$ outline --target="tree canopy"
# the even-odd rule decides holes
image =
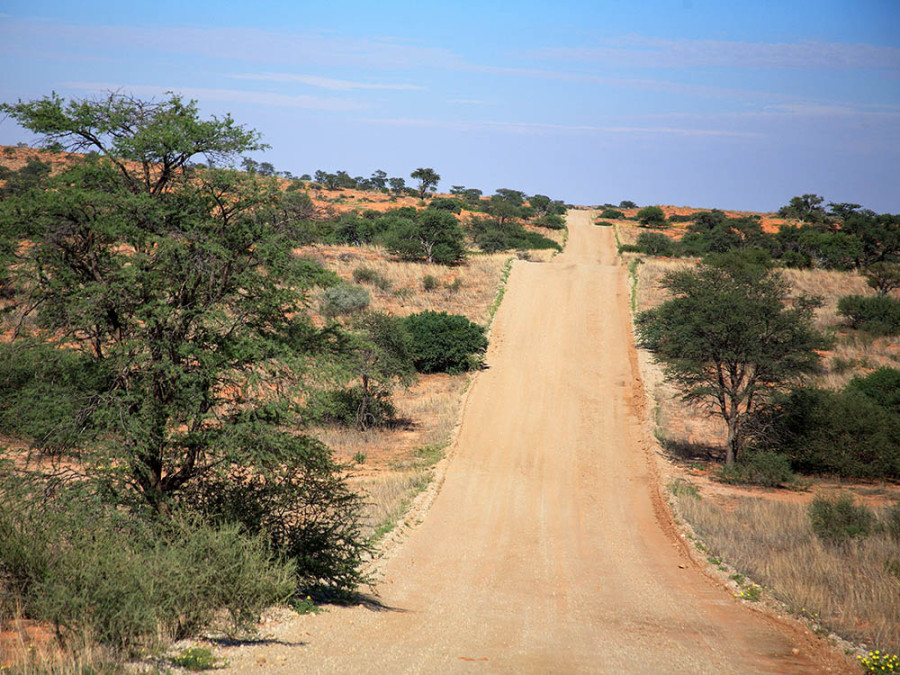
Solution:
[[[430,168],[418,168],[410,174],[411,178],[415,179],[419,181],[418,192],[420,198],[424,199],[427,193],[433,190],[437,186],[441,179],[440,175]]]
[[[265,532],[284,553],[302,558],[299,574],[312,583],[352,585],[363,545],[355,533],[358,503],[343,483],[326,447],[296,430],[303,427],[296,404],[316,372],[342,344],[336,331],[316,329],[306,310],[311,288],[333,279],[316,265],[292,254],[299,215],[286,207],[276,181],[258,174],[193,166],[190,160],[199,153],[224,164],[261,146],[258,133],[235,124],[230,117],[201,119],[196,104],[174,95],[154,103],[112,93],[103,100],[65,101],[55,96],[2,107],[3,111],[47,140],[96,151],[49,180],[49,190],[35,189],[0,202],[0,234],[12,256],[7,272],[20,320],[15,341],[3,346],[5,366],[38,353],[71,353],[88,374],[70,380],[76,409],[67,421],[68,433],[54,433],[78,458],[78,473],[114,502],[165,517],[172,511],[211,502],[197,496],[233,488],[237,493],[257,481],[282,487],[282,508],[291,511],[290,542],[261,520],[244,526]],[[54,381],[22,380],[36,396],[52,400]],[[205,517],[232,519],[236,514],[210,508]],[[315,562],[327,558],[342,569]]]
[[[695,270],[676,271],[666,276],[662,284],[673,297],[658,307],[640,314],[637,320],[637,330],[642,346],[647,347],[664,366],[668,379],[682,388],[684,400],[706,403],[725,421],[728,430],[726,463],[731,464],[742,448],[745,439],[744,426],[747,416],[758,404],[802,375],[816,371],[819,365],[817,350],[827,346],[827,340],[812,328],[812,313],[818,302],[806,297],[794,298],[791,308],[785,305],[790,288],[780,274],[764,266],[750,263],[739,256],[733,254],[720,257],[715,264],[705,264]]]

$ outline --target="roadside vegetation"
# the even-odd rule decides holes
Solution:
[[[677,513],[693,527],[701,554],[735,572],[731,580],[736,595],[748,601],[771,595],[818,631],[835,632],[886,657],[900,652],[900,583],[897,523],[900,511],[900,347],[895,322],[900,254],[900,216],[874,213],[855,204],[828,204],[814,194],[795,198],[775,216],[672,209],[661,223],[658,213],[627,211],[628,219],[615,221],[621,254],[628,262],[635,284],[636,333],[645,351],[645,380],[655,400],[655,430],[671,462],[673,502]]]
[[[115,93],[99,100],[44,99],[1,106],[4,113],[43,138],[49,150],[0,171],[0,435],[0,502],[0,625],[50,631],[58,664],[102,670],[113,660],[163,654],[171,640],[212,633],[250,634],[262,610],[271,605],[349,599],[369,582],[365,569],[377,539],[398,522],[450,440],[468,370],[480,368],[488,319],[511,251],[557,250],[565,206],[546,197],[502,189],[489,199],[461,187],[452,197],[432,197],[440,178],[433,169],[415,169],[415,198],[399,180],[377,171],[370,183],[324,172],[298,179],[244,156],[265,148],[258,134],[226,118],[200,119],[196,105],[175,96],[148,102]],[[6,149],[0,161],[18,158],[20,149]],[[370,187],[369,196],[339,194]]]

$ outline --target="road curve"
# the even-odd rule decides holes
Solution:
[[[617,263],[612,228],[592,226],[590,213],[576,210],[567,216],[570,235],[565,252],[549,263],[516,262],[495,323],[485,371],[479,374],[467,401],[460,432],[440,490],[425,518],[387,563],[377,593],[386,609],[336,608],[314,617],[301,617],[279,642],[230,653],[232,671],[254,670],[263,663],[270,672],[466,672],[817,673],[842,669],[842,660],[815,647],[818,643],[802,630],[745,607],[695,568],[657,513],[659,499],[642,418],[643,399],[631,335],[626,273]]]

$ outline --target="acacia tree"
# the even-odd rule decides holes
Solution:
[[[378,416],[372,410],[379,401],[389,401],[394,381],[406,387],[413,383],[416,374],[409,336],[404,329],[402,319],[376,312],[364,312],[354,323],[355,332],[350,359],[350,366],[353,373],[361,381],[356,414],[357,427],[363,432],[378,422]]]
[[[333,333],[316,330],[306,312],[308,290],[326,275],[292,253],[299,218],[284,208],[276,180],[237,171],[192,168],[187,161],[199,152],[221,162],[262,147],[257,133],[226,119],[200,120],[195,102],[186,103],[176,96],[150,103],[112,93],[107,99],[66,102],[55,96],[0,107],[21,125],[69,148],[96,151],[51,181],[50,188],[5,201],[0,206],[0,233],[18,256],[10,268],[22,318],[18,338],[9,348],[24,354],[35,346],[75,351],[101,375],[89,379],[93,390],[80,392],[81,407],[69,422],[77,433],[70,434],[86,478],[119,504],[143,507],[162,518],[208,487],[257,481],[282,488],[293,534],[290,542],[280,541],[261,520],[254,525],[273,535],[273,543],[300,560],[300,573],[329,574],[314,560],[339,558],[342,570],[330,580],[351,584],[363,548],[356,530],[359,502],[345,486],[326,446],[295,431],[300,425],[295,404],[312,367],[337,347]],[[33,317],[37,330],[30,330],[26,317]]]
[[[463,231],[454,215],[448,211],[432,209],[426,209],[415,215],[415,219],[401,218],[384,236],[384,245],[405,260],[425,260],[430,263],[449,265],[461,262],[465,257],[465,244]]]
[[[791,308],[784,306],[790,287],[780,274],[763,266],[751,264],[739,256],[729,255],[694,270],[683,270],[668,274],[661,284],[674,296],[669,301],[637,316],[637,330],[641,345],[649,349],[665,368],[667,379],[679,386],[685,401],[705,403],[726,422],[727,430],[726,463],[732,464],[741,451],[745,439],[744,426],[748,414],[759,404],[803,374],[814,372],[820,363],[816,349],[826,348],[827,340],[812,328],[812,315],[818,301],[805,297],[795,298]]]
[[[437,185],[441,178],[432,168],[418,168],[409,175],[419,181],[418,190],[420,199],[424,199],[428,191],[432,191]]]

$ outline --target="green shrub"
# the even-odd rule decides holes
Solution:
[[[636,215],[637,220],[645,227],[662,227],[666,225],[666,219],[664,211],[658,206],[648,206],[639,210]]]
[[[80,492],[57,494],[48,500],[17,492],[8,485],[1,492],[5,504],[0,516],[0,574],[5,580],[0,593],[21,607],[28,618],[49,622],[67,639],[77,640],[85,635],[116,650],[127,650],[137,644],[189,637],[213,626],[220,611],[227,610],[234,629],[249,629],[265,606],[284,601],[293,592],[296,568],[293,562],[277,562],[263,536],[247,535],[238,524],[209,525],[189,515],[175,515],[164,522],[143,521]]]
[[[812,529],[816,536],[825,543],[842,543],[851,539],[867,537],[873,530],[876,524],[876,517],[873,511],[863,504],[855,504],[852,496],[845,493],[834,499],[827,498],[822,496],[816,496],[808,507],[808,513]]]
[[[800,388],[777,398],[774,407],[761,415],[760,428],[767,430],[758,442],[763,447],[779,451],[789,457],[794,470],[806,474],[834,474],[846,477],[869,478],[900,478],[900,415],[881,406],[876,401],[851,387],[843,391],[832,391],[810,388]]]
[[[545,228],[557,230],[565,228],[565,220],[562,215],[554,213],[548,213],[535,220],[534,224]]]
[[[848,385],[848,389],[852,389],[860,392],[887,410],[900,414],[900,370],[894,368],[882,367],[863,377],[858,376],[853,378]]]
[[[321,296],[320,304],[323,314],[329,317],[348,315],[364,310],[370,303],[371,297],[368,291],[360,286],[354,284],[342,283],[325,290]]]
[[[851,327],[879,335],[891,335],[900,333],[900,300],[890,297],[867,297],[855,295],[841,297],[837,304],[838,313],[847,318]]]
[[[422,281],[423,289],[426,291],[431,291],[435,290],[439,286],[437,278],[433,275],[425,275]]]
[[[245,442],[255,443],[269,460],[252,468],[239,464],[223,467],[219,475],[186,491],[183,498],[213,523],[237,523],[251,535],[264,537],[275,554],[296,564],[296,593],[321,599],[349,597],[361,583],[367,583],[368,579],[360,569],[363,558],[372,553],[360,531],[362,499],[350,490],[328,448],[316,439],[296,434],[263,434],[250,427]]]
[[[638,236],[637,247],[640,251],[650,255],[666,257],[673,257],[678,256],[680,252],[678,242],[667,236],[661,233],[655,232],[643,232]]]
[[[535,232],[528,231],[520,224],[508,221],[501,223],[497,220],[482,218],[474,218],[469,221],[475,241],[481,250],[487,253],[493,253],[512,249],[519,250],[528,250],[551,249],[561,251],[560,245],[548,238]]]
[[[625,215],[621,211],[611,208],[606,208],[599,214],[598,218],[602,219],[617,220],[624,219]]]
[[[396,409],[392,402],[388,391],[382,390],[371,392],[365,398],[362,386],[354,386],[330,391],[314,396],[309,406],[310,417],[319,422],[363,429],[386,426],[396,419]]]
[[[462,201],[458,199],[437,197],[432,199],[428,206],[431,209],[443,210],[458,214],[460,213],[464,205]]]
[[[352,275],[355,282],[360,283],[374,283],[376,279],[381,275],[375,270],[366,266],[362,266],[355,268]]]
[[[696,219],[696,214],[688,214],[686,215],[674,214],[668,217],[668,221],[671,223],[679,223],[692,222]]]
[[[594,225],[604,227],[610,227],[613,225],[611,222],[599,220],[594,222]]]
[[[111,378],[104,364],[73,349],[63,349],[45,344],[22,341],[0,345],[0,432],[26,440],[34,447],[47,451],[59,452],[87,439],[93,432],[91,422],[82,412]]]
[[[404,318],[404,324],[410,336],[414,362],[417,370],[424,373],[445,372],[455,374],[480,367],[481,356],[488,346],[483,328],[460,315],[452,315],[445,312],[424,311]]]
[[[755,452],[746,452],[739,457],[736,463],[731,466],[726,466],[721,469],[720,476],[725,482],[739,484],[749,484],[773,487],[788,485],[795,481],[795,476],[792,470],[790,458],[782,454],[769,450]]]

